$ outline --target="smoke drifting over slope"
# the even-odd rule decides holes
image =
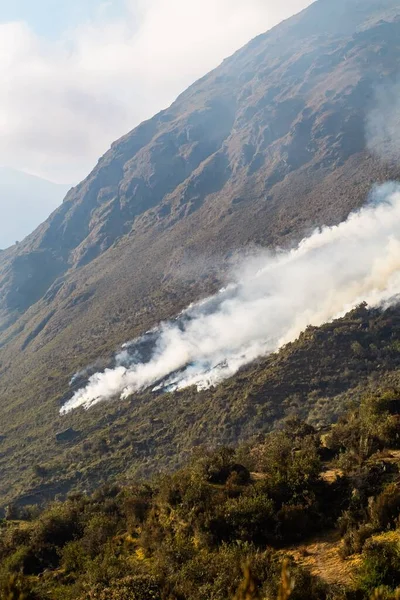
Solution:
[[[232,279],[233,283],[214,296],[191,306],[172,321],[166,322],[143,336],[125,345],[115,359],[115,366],[91,376],[86,386],[76,392],[61,410],[62,415],[78,407],[89,408],[99,402],[118,397],[125,398],[135,392],[150,387],[155,390],[174,390],[196,385],[199,389],[209,387],[232,375],[242,366],[258,357],[277,350],[286,343],[296,338],[307,325],[319,325],[342,315],[364,300],[373,307],[397,302],[400,294],[400,184],[387,184],[374,190],[369,204],[358,212],[351,214],[346,221],[334,227],[326,227],[305,238],[294,250],[273,254],[263,252],[244,263]]]
[[[367,144],[370,151],[385,161],[390,162],[398,161],[400,158],[400,82],[379,87],[376,91],[375,105],[368,115],[366,125],[366,132]]]

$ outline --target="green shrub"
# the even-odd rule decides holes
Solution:
[[[318,453],[318,446],[313,436],[308,436],[302,439],[298,439],[294,440],[290,435],[283,431],[278,431],[267,436],[266,441],[261,445],[256,447],[254,451],[257,457],[258,469],[267,475],[270,484],[277,487],[286,488],[289,493],[293,494],[305,487],[313,484],[319,477],[321,469],[321,464]]]
[[[398,543],[388,542],[379,542],[371,540],[365,544],[364,551],[364,558],[360,572],[359,581],[360,588],[367,592],[371,592],[375,589],[381,586],[386,586],[392,590],[396,589],[400,582],[400,549]]]
[[[32,590],[27,579],[21,575],[9,575],[3,578],[0,578],[0,596],[1,600],[39,600],[38,596],[36,596]]]
[[[363,550],[366,541],[375,533],[375,527],[371,524],[364,524],[355,529],[349,529],[346,533],[343,538],[342,543],[340,550],[340,554],[342,558],[346,558],[354,554],[361,553]]]
[[[386,529],[395,527],[398,521],[400,513],[400,490],[396,484],[393,483],[388,485],[370,505],[370,515],[372,523],[379,529]]]
[[[228,500],[223,507],[223,512],[221,520],[223,524],[222,529],[222,539],[250,541],[256,544],[273,539],[275,531],[274,508],[272,500],[261,493],[253,495],[243,495],[238,498]]]
[[[84,529],[84,533],[81,539],[81,545],[85,553],[92,558],[96,557],[101,552],[103,547],[111,538],[117,534],[118,530],[118,518],[115,516],[110,516],[106,514],[97,514],[92,517]]]
[[[132,531],[135,527],[144,523],[150,509],[153,496],[153,492],[150,486],[146,485],[141,487],[127,490],[122,496],[124,510],[123,510],[128,527],[128,530]]]
[[[32,546],[40,547],[47,544],[56,547],[60,548],[80,534],[82,532],[82,528],[79,517],[80,517],[78,509],[72,504],[68,502],[62,503],[56,501],[35,523],[31,535]]]
[[[196,464],[195,469],[205,481],[215,484],[224,484],[232,475],[236,476],[237,484],[244,485],[250,482],[250,473],[248,469],[235,461],[235,451],[230,448],[223,447],[211,453],[207,453],[198,460]]]
[[[82,597],[78,600],[161,600],[161,595],[160,588],[156,580],[150,576],[128,576],[114,582],[113,585],[103,588],[99,586],[90,592],[90,595]]]
[[[26,563],[27,563],[30,552],[29,548],[26,546],[19,546],[15,551],[2,561],[2,568],[10,573],[19,573],[25,570]]]
[[[82,545],[82,541],[73,541],[66,544],[60,552],[61,560],[61,565],[66,573],[76,574],[84,572],[89,558]]]

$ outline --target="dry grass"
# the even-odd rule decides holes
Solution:
[[[288,600],[294,588],[295,582],[291,575],[290,570],[288,566],[288,562],[286,559],[283,561],[282,568],[281,579],[278,592],[278,600]]]
[[[327,483],[333,483],[337,480],[336,479],[342,476],[343,476],[343,472],[341,469],[335,468],[329,468],[321,473],[321,478]]]
[[[345,560],[340,557],[339,552],[341,541],[338,531],[331,531],[322,536],[316,537],[305,543],[285,549],[285,554],[290,556],[300,565],[310,570],[312,574],[317,576],[329,584],[334,584],[351,585],[354,580],[354,577],[361,560],[359,556],[355,556]]]
[[[377,534],[371,537],[372,540],[378,542],[383,543],[381,542],[398,543],[400,544],[400,530],[391,530],[393,531],[389,531]]]
[[[243,570],[243,579],[235,595],[233,600],[255,600],[258,598],[262,600],[259,595],[257,590],[257,586],[252,573],[250,565],[246,565]],[[286,558],[283,560],[282,567],[281,576],[279,584],[277,600],[289,600],[295,585],[295,581],[291,574],[289,567],[289,562]]]

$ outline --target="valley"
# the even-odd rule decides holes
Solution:
[[[297,340],[245,367],[215,388],[199,391],[192,387],[163,394],[140,390],[117,402],[101,403],[87,412],[80,409],[62,417],[59,410],[71,398],[70,378],[87,367],[102,370],[118,348],[228,284],[232,265],[257,249],[290,249],[318,227],[337,225],[366,203],[373,186],[400,179],[400,162],[386,159],[368,137],[367,121],[383,87],[397,84],[400,47],[400,22],[398,1],[320,0],[307,9],[255,39],[181,94],[171,106],[115,142],[84,181],[69,191],[62,205],[28,237],[0,254],[0,506],[25,505],[64,497],[72,491],[91,491],[105,483],[169,472],[187,463],[195,447],[241,443],[273,429],[284,418],[295,415],[319,427],[328,426],[368,390],[398,387],[398,309],[394,306],[382,312],[360,307],[330,324],[305,329]],[[70,440],[60,441],[57,436],[70,429],[75,432]]]

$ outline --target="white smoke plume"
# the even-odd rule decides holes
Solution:
[[[116,358],[115,367],[92,375],[85,387],[76,391],[71,399],[61,409],[62,415],[78,407],[89,408],[98,402],[119,397],[124,398],[136,392],[150,387],[155,390],[177,390],[194,384],[200,389],[209,387],[232,375],[242,366],[258,357],[275,351],[288,342],[293,340],[309,325],[317,326],[340,316],[365,300],[370,306],[388,305],[398,301],[400,292],[400,185],[392,183],[375,189],[368,205],[337,226],[325,227],[306,238],[293,250],[271,254],[261,251],[258,256],[244,262],[230,285],[214,296],[191,306],[173,321],[166,322],[143,336],[125,345]]]

